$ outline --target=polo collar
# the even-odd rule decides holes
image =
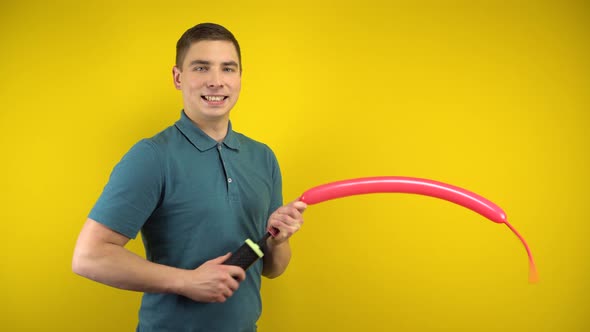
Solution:
[[[205,151],[214,148],[219,143],[209,136],[193,123],[183,110],[181,113],[181,118],[174,124],[190,142],[200,151]],[[239,150],[240,144],[236,133],[232,129],[231,120],[228,125],[228,131],[222,143],[229,148],[233,150]]]

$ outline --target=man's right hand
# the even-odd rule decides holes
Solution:
[[[239,288],[239,283],[245,279],[245,272],[241,267],[222,264],[230,257],[231,253],[228,254],[215,258],[204,263],[194,270],[187,270],[184,275],[181,289],[178,293],[191,299],[198,302],[224,302]]]

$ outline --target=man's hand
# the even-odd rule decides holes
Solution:
[[[303,223],[303,218],[302,214],[307,207],[306,203],[299,201],[294,201],[279,208],[270,215],[268,222],[268,226],[279,230],[278,234],[272,238],[274,244],[281,244],[287,240],[300,229]]]
[[[262,274],[269,278],[275,278],[282,274],[288,266],[291,256],[291,251],[288,239],[301,228],[303,221],[302,214],[308,205],[300,201],[295,201],[279,208],[270,215],[268,222],[268,227],[273,228],[279,231],[275,236],[271,237],[267,240],[267,250],[263,258],[264,262]]]
[[[197,268],[193,270],[188,270],[184,276],[182,286],[178,293],[195,301],[202,302],[224,302],[239,288],[239,283],[245,279],[245,272],[241,267],[222,264],[230,257],[231,253],[225,255],[208,261]]]

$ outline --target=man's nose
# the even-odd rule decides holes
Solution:
[[[210,71],[209,73],[210,75],[208,76],[207,85],[209,87],[219,87],[223,86],[221,75],[218,71]]]

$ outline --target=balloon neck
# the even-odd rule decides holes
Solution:
[[[531,265],[529,265],[529,283],[534,284],[538,283],[539,282],[539,278],[537,270],[534,264],[534,263]]]
[[[506,220],[504,222],[507,226],[519,239],[525,248],[525,249],[527,253],[529,264],[529,283],[537,283],[539,279],[538,274],[531,251],[527,243],[520,233]]]

